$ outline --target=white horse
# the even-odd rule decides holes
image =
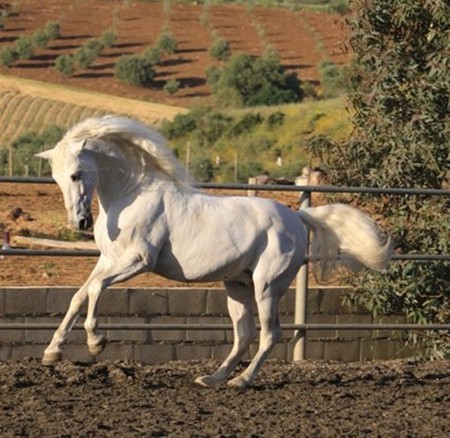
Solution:
[[[257,372],[279,338],[280,326],[278,315],[279,300],[288,288],[306,257],[307,225],[313,229],[312,256],[319,258],[323,273],[329,270],[337,256],[354,267],[365,266],[379,270],[384,268],[390,259],[391,244],[380,236],[373,221],[355,209],[340,204],[317,207],[295,212],[272,200],[242,197],[223,197],[207,195],[194,188],[183,168],[173,155],[160,134],[133,120],[114,116],[86,119],[74,126],[54,148],[37,155],[50,160],[53,176],[62,191],[70,223],[84,231],[93,225],[91,203],[96,189],[99,201],[99,211],[94,230],[96,242],[101,254],[96,266],[86,282],[73,296],[68,311],[44,353],[43,365],[51,365],[62,358],[62,346],[79,314],[81,306],[88,300],[87,316],[84,324],[90,353],[95,356],[103,350],[106,339],[97,332],[97,304],[101,292],[112,284],[129,279],[143,272],[152,271],[168,278],[183,281],[224,281],[227,292],[227,302],[234,329],[234,343],[230,353],[214,374],[200,377],[195,382],[205,386],[221,384],[227,380],[256,336],[252,304],[255,298],[261,327],[258,351],[247,369],[227,383],[232,386],[245,387],[252,384]]]

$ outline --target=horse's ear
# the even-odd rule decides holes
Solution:
[[[84,141],[79,142],[71,143],[70,148],[72,153],[76,154],[80,153],[86,146],[87,144],[87,139],[82,140]]]
[[[55,150],[52,149],[48,150],[35,154],[36,157],[41,158],[48,160],[49,160],[52,158],[54,151]]]

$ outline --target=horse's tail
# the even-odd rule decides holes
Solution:
[[[314,275],[321,280],[326,279],[336,264],[337,260],[345,266],[355,271],[365,267],[377,270],[383,270],[388,264],[392,255],[392,241],[381,234],[375,222],[357,209],[341,204],[332,204],[330,205],[308,208],[299,212],[301,217],[305,224],[311,227],[313,234],[310,252],[311,258],[314,263]]]

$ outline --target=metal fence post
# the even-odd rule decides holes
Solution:
[[[301,266],[301,267],[297,275],[296,282],[295,303],[294,324],[306,324],[306,315],[307,311],[306,307],[307,299],[308,277],[308,261]],[[306,330],[297,330],[294,334],[293,361],[305,360],[305,340]],[[300,199],[300,210],[307,208],[311,205],[311,192],[302,192]],[[307,252],[309,245],[309,233],[308,231],[306,244]]]

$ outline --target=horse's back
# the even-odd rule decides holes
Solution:
[[[167,211],[168,237],[167,244],[162,247],[156,269],[162,275],[181,280],[203,281],[218,280],[239,276],[245,271],[252,271],[263,256],[272,259],[275,268],[279,262],[279,269],[283,270],[292,257],[300,258],[300,254],[305,252],[306,232],[304,226],[299,216],[286,207],[273,201],[259,198],[233,197],[221,197],[196,194],[181,207],[183,211]]]

